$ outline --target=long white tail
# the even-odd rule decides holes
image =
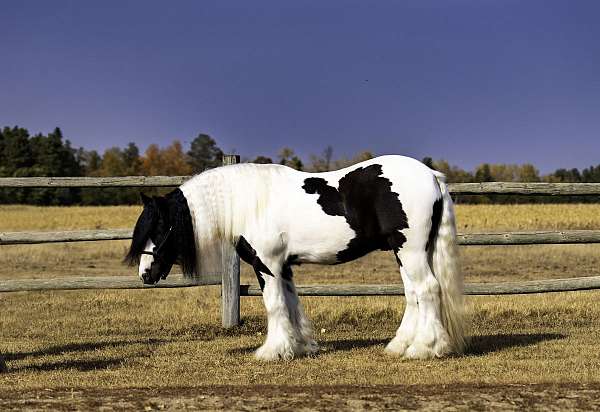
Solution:
[[[442,321],[449,335],[453,349],[455,353],[462,353],[466,345],[466,326],[464,308],[463,285],[463,277],[460,266],[456,236],[455,216],[453,202],[448,191],[445,181],[445,174],[433,171],[440,187],[443,199],[443,211],[433,251],[432,261],[434,274],[440,285],[441,291],[441,309]]]

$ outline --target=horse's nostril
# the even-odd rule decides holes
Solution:
[[[151,276],[150,272],[149,271],[145,271],[142,275],[142,279],[144,283],[144,284],[148,284],[152,283]]]

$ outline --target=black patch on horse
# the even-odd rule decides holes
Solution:
[[[344,216],[349,225],[357,235],[348,244],[346,249],[337,253],[337,262],[341,263],[353,260],[375,250],[393,250],[397,252],[405,242],[407,238],[399,231],[408,228],[407,216],[403,209],[397,193],[391,191],[391,182],[386,178],[382,176],[382,165],[374,164],[366,167],[357,168],[341,178],[337,189],[327,184],[326,180],[319,178],[307,178],[304,182],[303,189],[310,194],[319,194],[318,203],[326,214],[334,216]]]
[[[319,194],[317,202],[326,214],[334,216],[344,216],[344,212],[342,200],[340,194],[337,189],[328,185],[326,180],[322,178],[307,178],[304,182],[303,189],[309,194]]]
[[[444,199],[440,198],[435,201],[433,205],[432,216],[432,223],[428,239],[426,246],[426,251],[430,251],[437,236],[437,235],[441,221],[442,214],[443,210],[443,200]]]
[[[265,282],[262,276],[261,272],[267,274],[273,277],[273,275],[269,268],[265,265],[257,255],[255,250],[246,240],[243,236],[240,236],[236,245],[236,251],[241,259],[252,266],[255,272],[261,291],[264,290]]]

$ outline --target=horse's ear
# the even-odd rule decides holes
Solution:
[[[145,206],[149,205],[152,201],[152,198],[147,196],[143,193],[140,193],[141,199],[144,205]]]

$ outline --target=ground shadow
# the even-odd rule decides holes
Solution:
[[[188,338],[193,339],[211,340],[217,338],[243,336],[255,335],[266,331],[266,324],[264,319],[257,316],[247,316],[240,320],[240,324],[229,328],[225,328],[219,324],[201,324],[191,325],[185,330],[185,334]]]
[[[541,342],[560,339],[565,339],[567,335],[556,333],[540,333],[538,334],[499,334],[475,336],[472,337],[465,355],[470,356],[479,356],[501,351],[510,348],[531,346]],[[320,350],[316,355],[332,352],[342,352],[357,349],[376,346],[384,346],[390,339],[356,339],[354,340],[336,340],[319,342]],[[240,354],[244,355],[250,354],[256,350],[259,346],[250,346],[246,347],[238,348],[228,350],[228,353],[233,355]]]
[[[556,333],[539,333],[537,334],[498,334],[475,336],[471,337],[470,343],[465,354],[468,355],[478,356],[496,352],[511,348],[531,346],[541,342],[552,340],[563,339],[567,337],[567,335]]]
[[[354,340],[342,340],[324,341],[318,342],[320,350],[316,355],[331,352],[341,352],[356,349],[380,345],[384,345],[389,340],[383,339],[358,339]],[[246,347],[236,348],[228,350],[228,354],[234,355],[239,354],[244,355],[253,353],[259,346],[248,346]]]
[[[326,341],[321,343],[321,346],[324,352],[333,351],[350,351],[355,349],[359,349],[368,347],[385,345],[391,339],[354,339],[352,340],[340,340]]]
[[[231,355],[247,355],[253,353],[257,348],[258,350],[258,346],[245,346],[247,347],[243,347],[231,349],[227,350],[227,353]]]
[[[126,346],[138,344],[149,344],[151,345],[169,343],[172,340],[156,339],[141,339],[137,340],[123,340],[115,341],[93,342],[76,343],[51,346],[34,351],[13,353],[6,352],[3,354],[6,361],[10,361],[19,360],[31,357],[38,357],[52,355],[57,355],[75,352],[89,352],[111,347]]]
[[[107,369],[113,366],[120,366],[125,359],[126,358],[112,358],[114,359],[92,360],[75,360],[51,362],[47,362],[37,365],[30,365],[14,368],[10,368],[10,372],[35,371],[46,371],[67,370],[74,369],[83,372],[97,370]]]

